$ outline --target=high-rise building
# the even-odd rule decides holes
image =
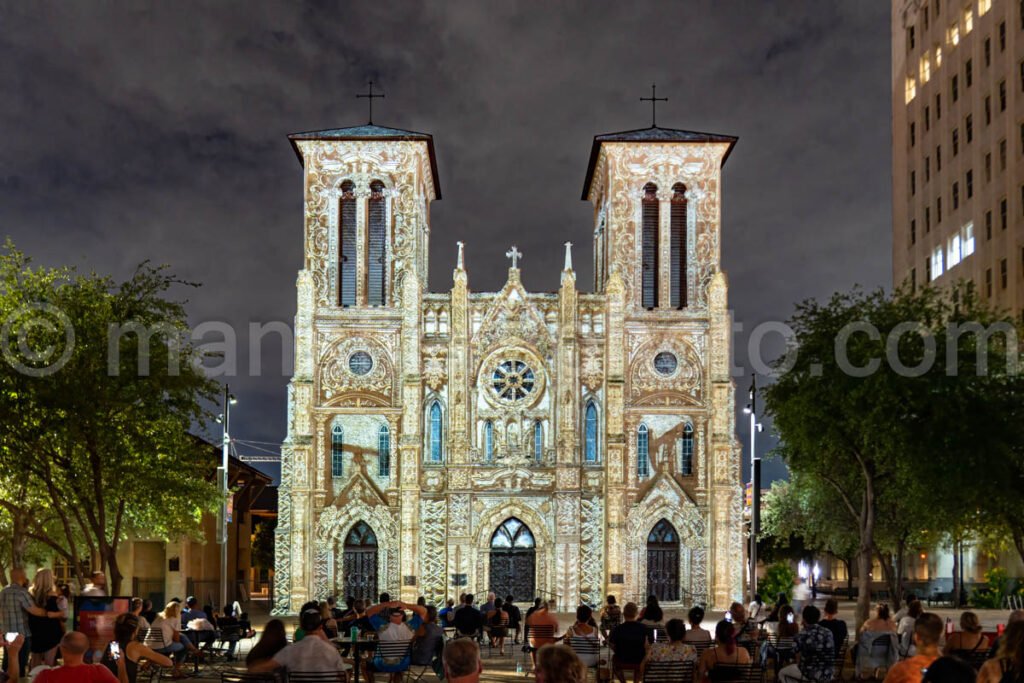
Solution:
[[[1024,3],[1020,0],[892,0],[893,121],[893,284],[949,283],[963,279],[972,281],[984,300],[1015,315],[1024,316],[1024,74]]]

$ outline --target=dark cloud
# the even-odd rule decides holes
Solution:
[[[284,135],[290,132],[363,123],[366,103],[353,97],[372,77],[388,95],[375,103],[376,123],[434,133],[445,200],[433,205],[431,287],[448,288],[457,239],[466,241],[471,288],[480,291],[502,286],[507,245],[515,241],[524,252],[523,278],[532,290],[556,289],[564,240],[575,241],[580,285],[590,282],[590,207],[578,199],[593,134],[647,126],[649,106],[638,101],[654,80],[669,102],[659,107],[659,122],[668,126],[738,135],[741,139],[724,172],[723,258],[737,320],[748,330],[761,321],[786,319],[796,301],[862,283],[873,287],[890,281],[890,128],[889,8],[886,3],[723,1],[661,3],[333,2],[9,3],[0,14],[0,228],[43,264],[70,263],[123,276],[144,258],[171,264],[182,277],[206,283],[199,292],[187,292],[194,321],[225,320],[239,327],[240,369],[248,366],[247,323],[293,318],[295,273],[301,266],[301,173]],[[280,347],[268,343],[262,353],[264,376],[231,379],[242,399],[234,421],[241,437],[275,443],[285,434],[285,379],[280,372]],[[737,336],[737,365],[747,366],[746,333]]]

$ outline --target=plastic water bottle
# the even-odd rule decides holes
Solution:
[[[946,622],[945,628],[945,632],[947,636],[951,635],[954,631],[954,626],[951,618],[947,617]]]

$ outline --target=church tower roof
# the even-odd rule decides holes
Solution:
[[[729,147],[722,159],[723,166],[738,138],[733,136],[699,132],[653,126],[648,128],[596,135],[594,139],[583,189],[582,200],[588,200],[590,186],[600,152],[600,145],[605,142],[626,142],[671,143],[687,142],[694,143],[728,143]]]
[[[424,133],[380,126],[372,124],[360,125],[360,126],[295,133],[288,136],[295,152],[302,164],[302,156],[296,142],[303,140],[327,140],[342,141],[346,140],[361,141],[373,140],[388,141],[424,141],[427,145],[436,199],[441,199],[441,194],[436,159],[432,135]]]

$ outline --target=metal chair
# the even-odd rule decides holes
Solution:
[[[651,661],[647,663],[643,676],[644,683],[692,683],[694,676],[695,666],[693,661]]]
[[[834,662],[834,676],[835,680],[842,680],[842,676],[845,664],[848,648],[847,643],[843,642],[840,645],[835,655]]]
[[[283,679],[282,675],[276,672],[259,673],[233,672],[226,671],[221,673],[221,683],[283,683]]]
[[[287,673],[287,683],[344,683],[347,679],[348,671],[326,672],[312,672],[292,671]]]
[[[758,664],[752,663],[750,664],[719,664],[714,667],[716,670],[723,669],[726,673],[720,673],[716,675],[716,681],[729,681],[733,683],[760,683],[763,679],[765,670]]]
[[[370,661],[375,671],[392,674],[407,672],[410,667],[412,640],[398,641],[379,640],[373,656]]]
[[[595,680],[597,677],[597,669],[602,665],[601,655],[601,641],[597,638],[591,638],[576,636],[571,636],[565,641],[569,646],[577,655],[582,660],[593,659],[594,663],[588,666],[588,670],[592,668],[595,672]]]

